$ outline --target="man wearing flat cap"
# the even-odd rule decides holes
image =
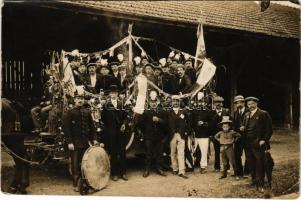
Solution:
[[[235,159],[237,170],[236,174],[238,175],[236,176],[242,177],[243,175],[247,175],[249,172],[247,164],[247,160],[245,160],[245,163],[243,167],[242,162],[242,158],[243,149],[245,152],[245,138],[241,131],[240,132],[240,128],[243,124],[243,119],[245,115],[249,110],[245,106],[245,100],[243,96],[242,95],[238,95],[234,97],[234,104],[236,108],[233,119],[233,127],[234,131],[241,134],[242,136],[235,143],[234,149]]]
[[[246,154],[252,179],[252,185],[256,185],[260,192],[264,192],[264,180],[265,174],[264,163],[264,159],[265,151],[270,149],[270,145],[269,142],[273,132],[272,129],[272,120],[268,112],[259,108],[258,109],[258,105],[259,99],[255,97],[247,97],[245,101],[249,110],[244,117],[243,124],[240,129],[246,137]]]
[[[223,97],[219,96],[215,96],[214,98],[214,102],[215,110],[213,118],[213,133],[211,134],[214,134],[220,131],[221,130],[219,125],[218,124],[223,118],[223,116],[230,116],[230,111],[228,108],[224,108],[223,105],[224,100]],[[213,137],[211,137],[212,141],[214,145],[215,154],[215,158],[214,167],[215,171],[220,171],[221,167],[220,162],[220,143]]]

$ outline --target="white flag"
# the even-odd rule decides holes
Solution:
[[[206,56],[206,52],[204,39],[203,30],[203,25],[201,23],[198,25],[197,36],[198,40],[197,45],[196,53],[195,57],[200,59],[204,59]],[[195,58],[195,62],[194,65],[195,69],[199,69],[199,67],[200,61],[196,59]]]
[[[138,93],[136,101],[136,104],[133,110],[134,113],[143,114],[145,106],[146,97],[147,91],[147,79],[143,74],[139,74],[136,79],[137,80],[138,88]]]
[[[205,57],[202,68],[201,69],[196,82],[199,86],[195,91],[194,91],[192,96],[196,95],[198,91],[199,91],[211,80],[214,75],[216,70],[216,66],[207,59]]]

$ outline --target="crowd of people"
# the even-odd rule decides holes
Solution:
[[[146,178],[150,175],[153,166],[156,173],[162,176],[167,176],[166,171],[170,170],[173,174],[185,179],[189,179],[188,172],[193,171],[199,166],[201,175],[208,171],[209,150],[211,141],[214,147],[214,170],[221,173],[220,179],[226,178],[231,168],[234,176],[238,180],[250,174],[252,184],[256,186],[260,191],[264,191],[264,152],[270,148],[269,141],[272,135],[272,124],[270,114],[258,107],[259,98],[253,97],[244,98],[241,94],[232,99],[236,108],[232,117],[229,109],[223,106],[224,99],[215,94],[210,103],[202,90],[195,97],[193,107],[190,100],[181,99],[182,94],[187,92],[197,80],[197,72],[193,65],[193,59],[172,53],[166,58],[159,59],[159,63],[150,63],[146,55],[133,58],[134,67],[130,69],[129,64],[125,62],[121,54],[100,62],[75,55],[68,57],[70,67],[71,67],[75,85],[82,85],[90,94],[104,94],[105,98],[101,110],[100,120],[103,125],[101,132],[102,136],[100,140],[93,121],[90,108],[86,103],[88,97],[83,93],[75,92],[73,98],[73,105],[62,117],[61,125],[68,144],[68,148],[71,152],[73,181],[73,185],[76,191],[81,190],[83,183],[80,170],[81,160],[86,149],[92,145],[103,145],[110,157],[112,181],[116,181],[120,178],[126,181],[129,179],[126,172],[126,141],[124,133],[129,123],[143,134],[143,143],[145,150],[145,167],[142,176]],[[163,91],[171,95],[169,106],[156,90],[152,86],[148,86],[147,107],[143,113],[135,115],[132,121],[127,117],[128,113],[123,109],[123,99],[119,96],[125,94],[135,78],[139,73],[143,75]],[[53,103],[45,103],[32,109],[32,117],[38,132],[45,128],[46,122],[50,117],[54,107]],[[48,77],[46,91],[53,94],[52,76]],[[246,156],[245,163],[242,162],[243,150]],[[55,114],[61,108],[57,107]]]

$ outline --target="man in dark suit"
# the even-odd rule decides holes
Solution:
[[[241,137],[237,139],[234,145],[234,149],[235,161],[237,170],[236,174],[238,177],[242,177],[245,173],[246,176],[249,172],[247,164],[247,160],[245,160],[245,163],[243,168],[241,156],[242,158],[243,149],[245,152],[245,138],[243,134],[240,130],[240,128],[243,124],[243,119],[245,115],[248,111],[248,108],[245,107],[245,101],[243,96],[242,95],[238,95],[234,97],[234,103],[236,107],[236,111],[234,112],[233,123],[233,128],[235,132],[240,133]]]
[[[162,70],[163,72],[161,78],[161,87],[164,92],[171,94],[176,94],[177,92],[177,77],[175,75],[171,74],[169,70],[170,70],[168,65],[166,64],[162,66]]]
[[[186,68],[185,73],[190,79],[192,84],[196,82],[197,78],[196,75],[196,71],[194,67],[193,68],[192,60],[193,59],[190,58],[186,59],[184,63],[185,67]]]
[[[109,74],[109,70],[107,65],[103,65],[101,66],[100,67],[100,76],[96,83],[95,88],[96,92],[99,93],[100,91],[104,91],[107,95],[109,93],[109,89],[110,85],[114,84],[114,85],[118,84],[118,79],[113,76]]]
[[[177,73],[178,77],[177,82],[177,92],[180,93],[184,93],[188,91],[188,90],[191,86],[192,85],[191,82],[190,78],[185,73],[185,69],[183,64],[178,64],[177,67]]]
[[[255,184],[260,192],[264,192],[263,185],[264,187],[264,179],[265,175],[264,162],[265,151],[271,148],[269,142],[273,132],[272,129],[272,120],[268,112],[257,107],[259,99],[255,97],[249,97],[245,99],[249,112],[245,115],[242,128],[241,126],[241,131],[245,131],[244,132],[246,139],[246,154],[252,179],[252,184]]]
[[[140,119],[141,126],[143,133],[146,152],[145,165],[145,170],[143,174],[143,178],[149,176],[151,166],[151,162],[154,158],[155,164],[156,172],[163,177],[167,175],[162,171],[163,159],[163,143],[166,136],[168,136],[164,131],[164,127],[166,124],[166,120],[164,111],[160,104],[156,91],[151,91],[150,94],[149,104],[149,108],[145,110],[143,114]]]
[[[126,114],[122,107],[122,103],[118,99],[118,85],[111,85],[109,89],[110,93],[109,92],[110,97],[104,106],[101,114],[101,118],[104,124],[104,130],[103,128],[104,136],[105,148],[110,155],[111,165],[111,170],[112,180],[117,181],[120,176],[124,180],[128,180],[126,173],[126,154],[125,150],[126,144],[126,140],[124,130],[125,132],[125,122]]]
[[[180,109],[180,97],[177,95],[173,95],[172,98],[172,110],[170,110],[168,117],[168,125],[171,137],[170,145],[171,159],[172,169],[174,174],[178,174],[182,178],[186,179],[188,178],[185,174],[185,140],[188,136],[187,130],[188,128],[187,124],[188,116],[185,110]]]
[[[87,77],[86,70],[86,66],[84,64],[80,64],[80,65],[76,71],[74,68],[73,72],[75,84],[79,86],[80,85],[86,85]]]
[[[224,108],[223,105],[224,100],[222,97],[218,96],[214,97],[214,102],[215,110],[213,118],[213,131],[212,135],[214,135],[220,131],[220,126],[218,125],[221,121],[224,115],[225,116],[230,116],[230,111],[228,108]],[[214,165],[215,171],[220,171],[220,144],[215,138],[211,137],[211,141],[212,141],[214,145],[215,155],[215,160]]]
[[[75,101],[75,106],[73,109],[68,111],[64,117],[64,124],[63,128],[66,139],[68,144],[68,148],[71,152],[72,172],[73,180],[73,184],[75,191],[82,191],[83,187],[84,181],[81,174],[81,164],[82,158],[86,150],[90,145],[94,144],[98,144],[97,140],[97,136],[95,130],[90,110],[84,107],[84,96],[76,94],[74,101]]]
[[[95,85],[100,83],[98,83],[100,79],[100,75],[96,73],[96,64],[94,63],[90,63],[90,65],[89,63],[87,67],[88,71],[88,74],[86,82],[87,84],[87,88],[88,86],[87,90],[92,93],[99,93],[99,89],[100,89],[98,85]]]
[[[117,86],[119,86],[119,89],[121,93],[125,93],[125,91],[130,84],[132,83],[133,79],[134,78],[130,75],[128,73],[127,75],[126,66],[125,64],[121,64],[120,66],[119,64],[118,71],[119,69],[119,74],[117,78],[118,82]]]

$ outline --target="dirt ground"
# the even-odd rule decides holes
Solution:
[[[105,189],[89,195],[108,196],[144,196],[155,197],[159,196],[170,197],[234,197],[259,198],[271,196],[277,196],[294,192],[299,194],[299,185],[297,183],[299,179],[299,135],[297,131],[276,130],[271,140],[271,153],[275,162],[275,166],[273,176],[274,181],[271,191],[265,194],[258,193],[255,188],[250,186],[250,179],[242,179],[237,181],[231,176],[223,180],[219,180],[220,173],[214,172],[212,163],[214,159],[213,154],[210,160],[209,167],[206,174],[200,174],[198,168],[193,172],[188,173],[189,179],[186,180],[167,172],[168,177],[161,177],[154,172],[147,178],[142,178],[143,168],[143,160],[135,159],[128,160],[128,171],[129,181],[118,180],[117,182],[111,181]],[[79,195],[72,188],[72,181],[68,174],[66,166],[62,165],[46,169],[31,168],[30,175],[30,185],[28,189],[29,194],[42,195]],[[13,173],[13,162],[9,155],[2,151],[1,191],[6,192]]]

